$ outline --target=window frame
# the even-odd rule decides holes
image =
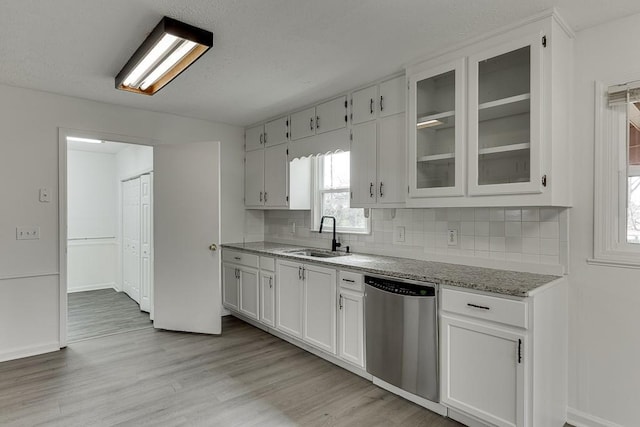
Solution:
[[[595,88],[595,99],[594,204],[594,249],[593,258],[587,261],[591,264],[636,268],[640,268],[640,245],[627,242],[628,166],[628,105],[608,106],[608,85],[596,81]],[[611,149],[614,141],[616,149]]]
[[[320,185],[323,179],[322,175],[324,166],[324,155],[318,155],[313,158],[311,163],[312,173],[311,221],[311,231],[319,232],[322,209],[322,195],[329,193],[347,193],[350,199],[351,196],[350,182],[349,187],[345,187],[329,189],[321,189]],[[365,229],[348,227],[336,226],[336,233],[343,234],[358,234],[367,235],[371,234],[371,221],[368,209],[364,209],[365,225]],[[327,153],[329,155],[344,151],[340,150],[335,152]]]

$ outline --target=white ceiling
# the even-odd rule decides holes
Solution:
[[[0,83],[133,107],[241,125],[246,125],[341,92],[400,70],[402,64],[464,40],[553,7],[577,30],[640,11],[639,0],[340,0],[89,0],[0,0]],[[157,94],[151,97],[114,90],[114,77],[164,14],[214,32],[214,47],[188,70]]]

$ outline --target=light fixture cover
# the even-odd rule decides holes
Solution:
[[[149,95],[153,95],[181,73],[213,46],[213,33],[184,23],[165,16],[149,35],[125,65],[115,78],[115,88],[122,90]]]

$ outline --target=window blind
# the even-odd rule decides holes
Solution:
[[[640,102],[640,80],[628,83],[610,86],[608,89],[608,105],[611,106],[620,105],[630,103]]]

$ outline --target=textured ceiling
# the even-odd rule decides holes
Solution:
[[[0,83],[122,105],[241,125],[245,125],[326,97],[400,70],[402,64],[464,40],[553,7],[577,30],[640,11],[639,0],[400,0],[145,0],[0,0]],[[214,47],[189,69],[156,95],[150,97],[114,90],[114,77],[164,14],[214,32]]]

